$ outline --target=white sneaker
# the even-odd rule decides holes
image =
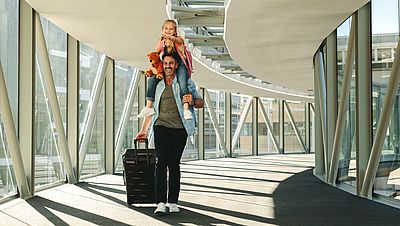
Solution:
[[[147,116],[153,115],[155,113],[153,108],[144,107],[138,115],[137,117],[139,118],[143,118]]]
[[[169,212],[172,213],[176,213],[180,212],[180,210],[177,205],[178,204],[173,203],[168,205],[169,209]]]
[[[165,214],[166,212],[166,204],[162,202],[161,202],[157,204],[157,208],[155,209],[154,214],[158,215]]]
[[[192,113],[188,110],[184,110],[184,119],[187,120],[191,120],[192,118]]]

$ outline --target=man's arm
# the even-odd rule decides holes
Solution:
[[[151,116],[146,116],[144,119],[141,129],[138,134],[137,134],[135,138],[138,139],[143,139],[147,138],[148,134],[148,128],[152,120],[153,115],[149,115]]]
[[[196,108],[202,108],[204,105],[204,101],[201,96],[198,92],[196,88],[196,86],[192,79],[188,79],[188,87],[189,91],[191,94],[191,96],[187,101],[189,104],[190,105]]]

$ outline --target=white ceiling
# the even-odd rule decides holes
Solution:
[[[368,0],[252,0],[230,0],[226,8],[225,21],[225,42],[233,59],[237,63],[246,71],[262,80],[302,92],[314,89],[313,80],[313,56],[323,40],[347,18],[354,12],[365,4]]]
[[[368,0],[354,0],[350,1],[340,0],[321,1],[313,0],[232,0],[227,8],[225,22],[226,29],[225,40],[233,58],[242,68],[259,78],[301,92],[313,87],[312,55],[326,36],[331,32],[350,14],[364,4]],[[81,42],[106,54],[112,58],[143,70],[147,69],[148,63],[146,56],[148,52],[152,51],[161,33],[162,22],[167,18],[165,1],[155,0],[114,0],[69,0],[65,1],[55,0],[26,0],[35,10]],[[287,95],[272,92],[233,81],[205,66],[199,61],[195,61],[193,79],[202,87],[256,96],[295,100],[312,101],[312,98]]]

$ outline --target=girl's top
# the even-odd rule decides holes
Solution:
[[[179,56],[184,63],[188,71],[188,77],[190,78],[191,76],[193,67],[192,62],[192,57],[191,55],[183,43],[181,44],[174,43],[175,50],[178,52]],[[164,52],[165,40],[163,37],[162,39],[160,39],[157,46],[156,47],[156,51],[159,53]]]

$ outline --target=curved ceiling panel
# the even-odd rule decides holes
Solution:
[[[359,0],[347,1],[343,0],[333,1],[301,0],[250,0],[246,1],[238,0],[230,0],[226,8],[225,17],[225,30],[224,39],[233,60],[245,70],[262,80],[300,92],[306,92],[314,89],[313,80],[313,55],[325,38],[349,16],[355,11],[365,4],[369,0]]]

